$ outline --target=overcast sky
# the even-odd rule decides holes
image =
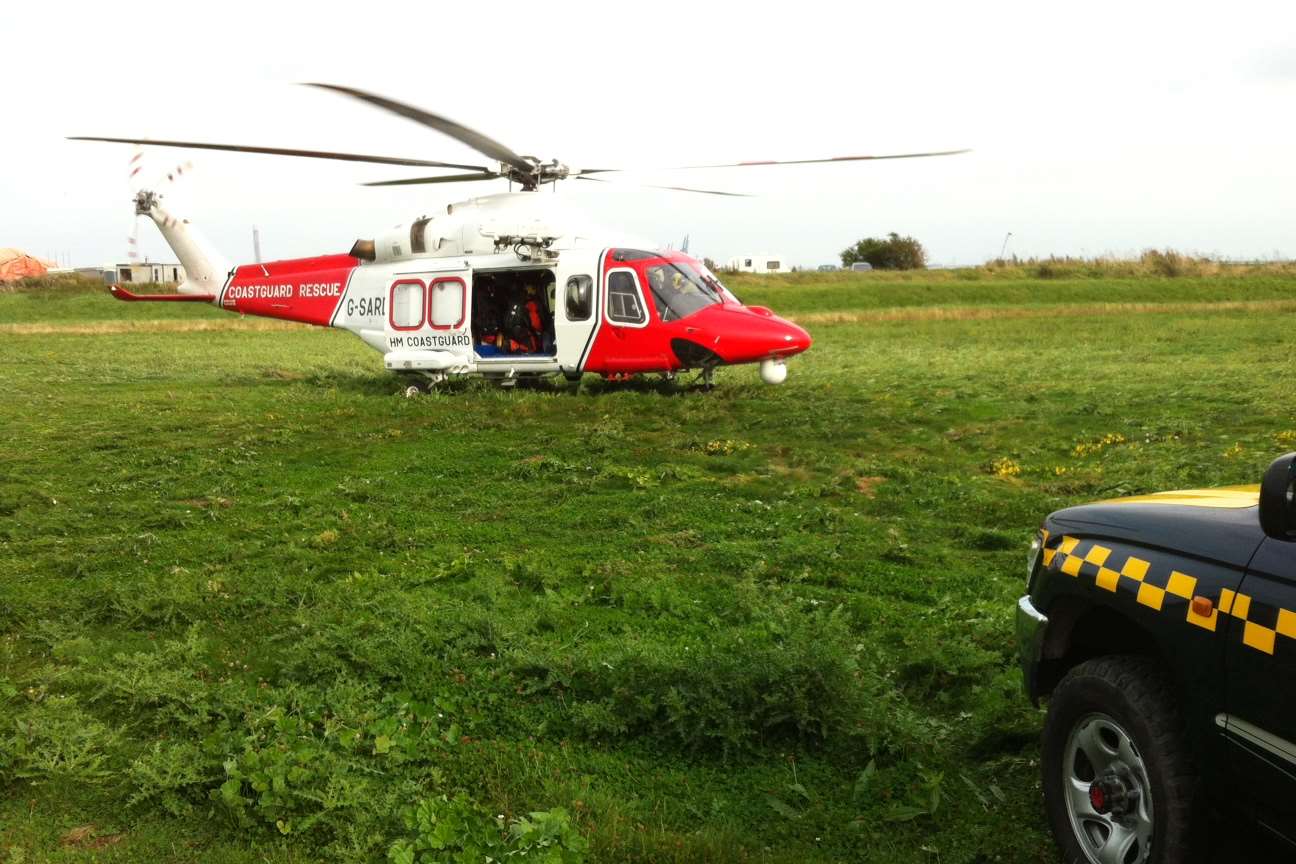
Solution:
[[[481,157],[438,133],[343,97],[294,85],[319,80],[367,89],[444,114],[525,153],[574,165],[643,167],[768,158],[806,158],[971,147],[965,156],[889,162],[639,173],[625,180],[748,192],[758,198],[732,199],[569,181],[559,190],[604,222],[667,245],[691,234],[691,251],[716,258],[772,252],[805,267],[836,261],[838,251],[859,237],[895,231],[921,239],[935,263],[977,263],[996,256],[1010,231],[1008,250],[1024,256],[1132,254],[1153,246],[1237,258],[1296,257],[1296,111],[1296,2],[816,3],[727,4],[714,10],[700,3],[415,4],[99,4],[25,3],[6,10],[0,74],[6,93],[0,136],[0,244],[83,265],[124,259],[132,215],[126,178],[129,146],[64,141],[63,135],[135,136],[349,151],[472,163]],[[251,227],[258,224],[267,259],[347,250],[354,239],[472,196],[506,189],[503,182],[367,190],[356,183],[428,173],[423,169],[151,148],[146,157],[155,175],[188,158],[198,169],[170,197],[232,260],[251,260]],[[149,224],[141,234],[144,251],[157,260],[173,258]]]

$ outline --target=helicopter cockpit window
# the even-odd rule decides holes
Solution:
[[[652,265],[647,268],[648,283],[662,321],[667,322],[688,316],[701,309],[721,302],[720,292],[691,266],[683,262]]]
[[[636,249],[623,248],[614,250],[612,257],[615,262],[625,262],[641,260],[652,258],[660,257],[660,253]]]
[[[587,275],[577,275],[571,277],[567,280],[565,294],[565,304],[566,316],[569,321],[584,321],[589,319],[592,311],[592,278]]]
[[[642,304],[635,278],[630,271],[618,270],[609,274],[607,285],[607,317],[610,322],[635,325],[644,325],[647,320],[646,313]]]

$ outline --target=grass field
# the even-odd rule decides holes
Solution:
[[[1296,274],[1261,269],[1190,277],[1035,277],[1018,272],[732,279],[738,295],[800,320],[817,340],[779,389],[762,386],[753,368],[721,371],[714,393],[642,383],[500,390],[472,381],[411,401],[375,354],[345,333],[239,320],[213,309],[115,303],[103,293],[53,289],[0,296],[0,861],[286,861],[398,859],[484,860],[698,861],[1056,862],[1040,807],[1036,743],[1042,715],[1021,697],[1012,636],[1013,604],[1024,588],[1026,540],[1044,513],[1070,503],[1167,488],[1256,482],[1273,456],[1296,447],[1290,329],[1296,325]]]

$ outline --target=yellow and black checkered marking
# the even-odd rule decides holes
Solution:
[[[1192,602],[1197,586],[1197,578],[1178,570],[1170,570],[1161,584],[1149,578],[1150,562],[1129,555],[1117,570],[1111,565],[1112,549],[1093,542],[1081,555],[1079,538],[1064,535],[1055,550],[1045,549],[1043,555],[1044,566],[1076,578],[1093,578],[1096,588],[1118,594],[1123,583],[1139,604],[1158,612],[1177,613],[1183,600],[1185,623],[1216,633],[1219,615],[1230,615],[1243,623],[1242,643],[1272,656],[1278,634],[1296,641],[1296,612],[1253,602],[1250,596],[1225,589],[1208,616],[1194,611]],[[1166,608],[1166,595],[1178,599]]]
[[[1243,622],[1242,639],[1243,644],[1270,655],[1274,654],[1277,636],[1281,635],[1286,638],[1296,640],[1296,612],[1255,602],[1250,596],[1225,589],[1221,592],[1218,613],[1231,615]]]

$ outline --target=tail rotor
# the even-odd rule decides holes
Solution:
[[[141,217],[147,215],[162,197],[161,190],[168,189],[186,175],[193,172],[193,161],[184,161],[157,175],[147,171],[143,147],[136,146],[128,165],[128,182],[134,205],[134,217],[130,233],[127,239],[127,258],[130,264],[138,264],[141,259],[139,236]]]
[[[143,167],[143,147],[136,146],[129,162],[129,172],[128,181],[133,198],[137,198],[142,192],[142,185],[139,178]],[[128,237],[127,258],[130,264],[137,264],[140,258],[139,249],[139,239],[140,211],[137,203],[130,233]]]

